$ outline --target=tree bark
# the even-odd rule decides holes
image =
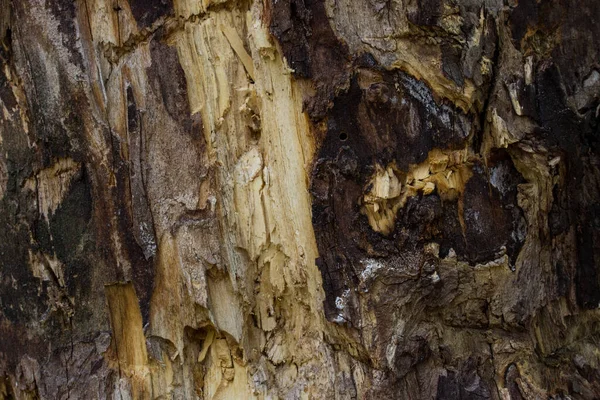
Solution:
[[[567,0],[279,0],[247,1],[215,0],[0,0],[0,399],[512,399],[595,399],[600,397],[600,150],[600,2]]]

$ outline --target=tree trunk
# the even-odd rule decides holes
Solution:
[[[0,0],[0,399],[512,399],[595,399],[600,397],[600,149],[600,2],[568,0],[256,0]]]

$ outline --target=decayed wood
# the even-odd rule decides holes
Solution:
[[[267,0],[263,1],[197,0],[0,0],[0,399],[130,398],[243,399],[249,398],[426,399],[594,399],[600,396],[600,313],[600,172],[599,168],[600,72],[600,5],[596,2],[518,0],[510,1]]]

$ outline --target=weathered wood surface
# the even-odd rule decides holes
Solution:
[[[167,399],[302,399],[595,399],[600,397],[600,158],[600,2],[567,0],[266,0],[262,1],[200,0],[0,0],[0,398],[13,399]]]

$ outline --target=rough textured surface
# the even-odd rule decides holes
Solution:
[[[419,0],[283,0],[234,2],[227,0],[0,0],[0,399],[237,399],[546,399],[595,399],[600,397],[600,141],[600,3],[569,0]]]

